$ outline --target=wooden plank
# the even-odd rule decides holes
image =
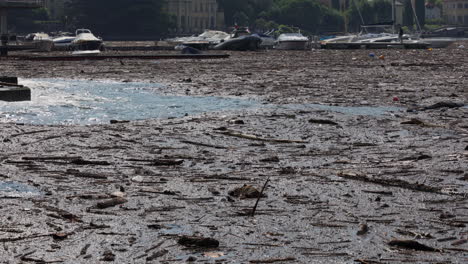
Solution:
[[[86,56],[34,56],[18,57],[25,60],[42,61],[71,61],[94,60],[98,60],[115,59],[119,60],[124,59],[154,60],[169,59],[220,59],[229,58],[230,54],[168,54],[162,54],[158,55],[108,55]]]

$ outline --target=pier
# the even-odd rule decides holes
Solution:
[[[103,60],[109,60],[113,59],[118,60],[127,59],[150,60],[178,59],[198,59],[196,60],[205,59],[225,59],[231,56],[228,54],[157,54],[155,55],[106,55],[84,56],[22,56],[18,56],[17,58],[34,61],[81,61],[88,60],[92,61]]]
[[[321,44],[321,49],[393,49],[391,48],[398,49],[426,49],[430,47],[430,44],[426,43],[408,43],[402,42],[404,43],[397,42],[393,43],[385,42],[360,43],[352,42],[338,42],[336,43],[329,43]]]
[[[22,85],[18,85],[18,77],[0,76],[0,101],[12,102],[27,101],[31,101],[31,89]]]

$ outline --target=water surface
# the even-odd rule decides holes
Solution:
[[[206,112],[241,109],[252,107],[258,104],[257,101],[215,97],[179,96],[165,96],[157,93],[163,87],[161,84],[128,82],[75,80],[59,79],[27,79],[19,82],[32,89],[32,100],[28,102],[0,102],[0,122],[11,122],[31,124],[98,124],[107,123],[111,120],[139,120],[155,118],[181,117],[185,115],[194,115]]]

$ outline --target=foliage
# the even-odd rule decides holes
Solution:
[[[411,28],[412,27],[413,27],[414,22],[414,18],[413,13],[411,0],[405,0],[404,2],[403,21],[403,25]]]
[[[393,20],[392,15],[392,5],[390,1],[382,0],[375,0],[377,1],[373,1],[373,8],[375,19],[375,23],[384,22],[389,22]]]
[[[278,25],[284,25],[285,28],[298,28],[302,30],[313,32],[317,32],[324,29],[332,29],[334,30],[341,29],[344,23],[343,18],[340,13],[325,6],[317,0],[217,0],[224,11],[225,15],[225,22],[228,26],[236,23],[242,26],[249,26],[259,31],[265,31],[273,29],[278,29]]]
[[[41,25],[41,21],[46,21],[49,19],[49,15],[46,9],[19,9],[13,10],[8,12],[8,20],[9,30],[16,33],[29,33],[34,32],[43,31],[43,26]]]
[[[431,25],[429,26],[435,25],[433,26],[439,27],[444,24],[444,20],[441,18],[439,19],[429,19],[425,21],[425,27]]]
[[[101,0],[97,1],[93,0],[72,0],[65,12],[70,19],[71,26],[74,28],[90,28],[100,35],[104,34],[116,36],[151,36],[160,35],[166,33],[168,29],[172,27],[173,23],[170,16],[162,11],[163,10],[164,0]]]
[[[273,8],[265,15],[271,20],[273,20],[281,24],[289,25],[303,29],[313,33],[317,33],[321,31],[337,31],[342,29],[343,23],[343,19],[340,13],[327,7],[315,0],[275,0]]]
[[[427,3],[433,4],[433,5],[442,9],[443,5],[443,0],[426,0]]]
[[[347,24],[348,22],[348,30],[356,32],[360,30],[360,26],[363,24],[371,24],[375,22],[375,17],[373,7],[369,1],[365,0],[360,0],[359,2],[356,0],[352,4],[348,10],[345,13],[348,19]],[[362,18],[362,20],[359,14],[360,11]]]
[[[256,1],[248,0],[218,0],[218,3],[224,11],[225,21],[226,25],[232,25],[236,24],[236,23],[240,25],[245,26],[249,24],[254,21],[254,18],[257,10],[256,9]],[[264,2],[266,1],[260,1],[259,4],[262,5],[266,4],[268,5],[270,1]],[[238,21],[238,19],[244,19],[242,21]]]
[[[425,23],[425,0],[415,0],[415,11],[417,18],[418,21],[420,26],[423,27]]]

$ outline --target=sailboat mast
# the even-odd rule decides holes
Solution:
[[[396,0],[392,0],[392,29],[393,33],[397,32],[395,31],[396,15]]]

